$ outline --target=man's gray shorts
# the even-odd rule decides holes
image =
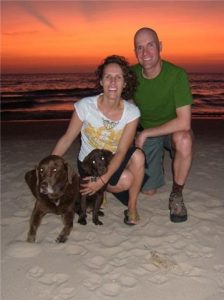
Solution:
[[[174,156],[174,151],[172,147],[171,140],[171,135],[166,135],[164,136],[148,138],[147,138],[144,144],[143,149],[145,153],[147,165],[145,172],[149,177],[149,178],[145,183],[143,186],[142,191],[150,190],[152,189],[156,189],[164,185],[165,184],[164,175],[163,161],[164,155],[164,149],[168,150],[172,159]]]

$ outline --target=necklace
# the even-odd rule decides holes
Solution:
[[[102,120],[104,127],[108,130],[110,130],[114,128],[119,122],[120,121],[114,122],[116,121],[111,121],[107,119],[104,119],[102,116]]]

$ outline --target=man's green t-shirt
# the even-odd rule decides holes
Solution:
[[[135,93],[133,98],[136,104],[139,108],[141,113],[140,122],[143,128],[150,128],[159,126],[175,118],[176,116],[176,109],[183,106],[192,104],[192,96],[186,72],[181,68],[163,60],[162,69],[160,73],[156,78],[152,79],[147,79],[143,77],[142,72],[142,67],[138,64],[134,65],[132,68],[137,75],[138,83],[137,89]]]

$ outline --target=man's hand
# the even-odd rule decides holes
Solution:
[[[145,134],[145,130],[143,130],[143,131],[137,134],[135,139],[135,143],[136,147],[138,147],[142,149],[144,144],[147,137]]]

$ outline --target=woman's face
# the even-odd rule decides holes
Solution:
[[[105,66],[102,78],[100,82],[101,86],[102,84],[104,94],[109,98],[114,98],[112,99],[119,98],[120,98],[124,87],[125,87],[125,83],[122,69],[121,68],[118,64],[114,63],[112,63]]]

